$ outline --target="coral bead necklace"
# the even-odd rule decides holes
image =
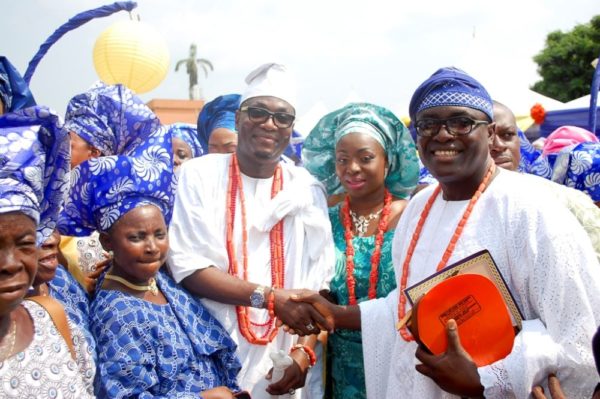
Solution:
[[[375,239],[375,246],[371,258],[371,266],[369,280],[368,298],[373,299],[377,297],[377,289],[379,265],[381,256],[381,250],[383,243],[384,235],[387,230],[391,208],[392,197],[389,191],[385,188],[384,197],[384,203]],[[354,276],[354,249],[352,241],[354,237],[350,212],[350,201],[349,196],[346,196],[344,204],[342,208],[342,213],[346,244],[346,275],[348,291],[349,305],[357,305],[355,289],[356,289],[356,280]]]
[[[284,271],[285,273],[283,238],[283,219],[270,230],[271,281],[271,293],[269,303],[269,317],[265,323],[255,323],[250,320],[249,308],[244,306],[235,306],[238,320],[238,326],[242,335],[252,344],[266,345],[274,339],[278,332],[278,328],[275,322],[276,318],[273,309],[273,289],[284,287]],[[237,156],[233,154],[230,162],[228,184],[226,214],[226,242],[229,264],[229,274],[239,277],[238,263],[235,251],[235,245],[233,236],[237,198],[239,193],[239,199],[241,211],[242,239],[242,260],[243,274],[241,278],[246,281],[248,280],[248,250],[247,246],[248,236],[245,200]],[[282,189],[283,182],[281,165],[277,165],[273,178],[271,193],[271,199]],[[266,328],[265,332],[259,335],[252,329],[252,326]]]
[[[441,190],[441,186],[438,185],[428,200],[420,215],[417,225],[411,239],[409,246],[402,268],[401,282],[399,293],[400,297],[398,307],[399,333],[405,341],[413,341],[414,337],[410,333],[406,327],[404,321],[407,314],[405,309],[406,303],[406,297],[403,293],[407,286],[410,263],[424,224],[435,201]],[[494,162],[491,162],[486,174],[483,179],[478,188],[470,200],[468,205],[460,220],[436,269],[438,271],[442,270],[446,265],[451,256],[475,205],[487,187],[496,169]]]

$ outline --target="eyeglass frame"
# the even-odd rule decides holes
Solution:
[[[455,116],[445,119],[425,118],[418,121],[415,121],[414,126],[418,136],[423,137],[429,138],[437,136],[441,130],[442,126],[444,126],[449,135],[456,137],[469,135],[477,126],[482,125],[488,125],[493,122],[483,120],[479,120],[466,116]],[[450,130],[447,124],[449,120],[454,119],[458,119],[460,118],[467,119],[472,122],[471,127],[469,131],[465,133],[456,133]],[[425,135],[421,134],[417,124],[423,121],[434,121],[440,123],[438,130],[433,134],[429,135]]]
[[[274,124],[277,128],[284,129],[290,128],[295,123],[296,115],[285,112],[272,112],[267,109],[263,108],[264,107],[250,106],[246,105],[239,108],[240,112],[248,112],[248,109],[258,109],[263,111],[267,113],[267,117],[264,121],[260,122],[256,122],[252,120],[252,118],[248,115],[249,119],[254,123],[260,124],[265,123],[270,119],[272,119]],[[277,121],[276,115],[280,114],[293,117],[291,123],[287,126],[281,126]]]

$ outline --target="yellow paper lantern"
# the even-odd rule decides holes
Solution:
[[[93,52],[93,57],[95,69],[101,80],[108,84],[123,84],[138,94],[147,92],[158,86],[166,76],[168,70],[170,58],[168,48],[165,40],[156,29],[142,22],[133,20],[126,20],[117,22],[101,33],[96,41]]]

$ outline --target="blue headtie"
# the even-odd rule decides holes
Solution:
[[[548,179],[550,179],[552,175],[552,169],[547,159],[542,156],[542,152],[534,147],[529,141],[523,132],[518,128],[518,135],[520,142],[520,161],[518,169],[521,172],[536,175]]]
[[[191,149],[193,158],[201,156],[205,153],[199,141],[196,127],[190,124],[182,123],[174,123],[167,127],[171,132],[173,138],[178,138],[184,141]]]
[[[45,241],[54,231],[59,211],[69,187],[70,146],[68,136],[61,128],[59,116],[46,107],[34,106],[0,116],[0,213],[17,211],[25,213],[38,223],[37,245]]]
[[[122,85],[107,85],[99,83],[87,91],[72,98],[69,103],[66,112],[64,129],[75,133],[101,152],[105,156],[125,153],[128,148],[135,147],[147,139],[147,137],[159,128],[160,122],[154,113],[130,90]]]
[[[22,77],[6,57],[0,55],[0,98],[4,105],[5,112],[13,112],[18,110],[36,105],[35,101],[29,87]]]
[[[170,219],[174,197],[175,181],[173,171],[172,144],[170,131],[163,127],[150,135],[146,141],[126,155],[99,157],[84,162],[72,171],[71,191],[59,220],[59,230],[64,234],[78,236],[90,235],[94,230],[106,231],[123,215],[138,206],[149,204],[157,206],[162,212],[168,225]]]
[[[229,94],[218,97],[204,105],[199,115],[197,125],[198,135],[201,145],[204,150],[204,153],[208,153],[208,143],[212,131],[218,128],[225,128],[235,132],[235,112],[240,108],[240,94]]]
[[[600,143],[589,142],[585,142],[563,149],[557,156],[553,171],[552,180],[556,182],[585,192],[595,201],[600,201]]]
[[[480,83],[460,69],[452,67],[447,67],[440,69],[418,87],[412,97],[409,108],[409,112],[411,120],[416,120],[416,115],[421,111],[430,108],[442,106],[459,106],[471,108],[481,111],[487,115],[490,121],[493,120],[493,107],[491,98],[486,90]]]

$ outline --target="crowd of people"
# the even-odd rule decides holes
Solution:
[[[5,57],[0,57],[0,397],[125,398],[372,398],[600,398],[600,144],[594,133],[566,125],[548,137],[539,150],[519,131],[512,110],[493,99],[480,82],[453,66],[439,69],[416,89],[410,103],[410,127],[385,107],[368,103],[351,103],[322,117],[310,132],[295,132],[297,83],[286,66],[269,62],[250,72],[239,94],[224,94],[205,104],[195,125],[180,123],[165,125],[127,86],[98,83],[70,99],[64,120],[49,107],[37,104],[25,81]],[[483,249],[490,253],[524,319],[507,356],[480,366],[462,346],[460,320],[443,321],[447,350],[437,355],[427,349],[410,323],[411,309],[404,290]]]

